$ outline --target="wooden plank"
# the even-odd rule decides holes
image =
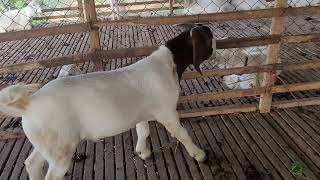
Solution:
[[[46,36],[50,36],[62,34],[79,32],[88,31],[90,30],[90,25],[86,23],[80,23],[82,24],[77,24],[67,25],[56,27],[50,27],[43,29],[40,28],[38,29],[27,30],[2,33],[0,37],[0,42],[10,41],[15,40],[20,40],[28,38],[34,38]]]
[[[267,51],[267,55],[265,64],[274,64],[278,62],[278,58],[281,45],[280,42],[279,44],[269,45]],[[272,98],[272,92],[268,91],[261,95],[259,103],[259,111],[263,113],[270,112],[271,108]],[[271,29],[270,27],[271,34],[277,34],[275,35],[281,34],[284,30],[284,18],[282,17],[273,17],[272,20]],[[263,73],[262,87],[267,87],[267,88],[273,85],[275,81],[276,77],[276,72],[270,72],[268,73]],[[286,7],[288,2],[287,0],[276,0],[274,6],[275,8],[279,8]]]
[[[131,180],[136,180],[136,168],[134,162],[134,153],[133,153],[135,148],[134,147],[132,143],[132,141],[131,130],[124,132],[123,137],[124,151],[125,155],[126,179]]]
[[[84,162],[84,158],[83,160],[75,161],[74,169],[73,170],[72,175],[72,179],[76,180],[77,179],[82,179],[83,177]],[[75,155],[87,155],[85,154],[86,152],[86,142],[83,142],[79,144],[76,151]]]
[[[134,155],[135,161],[135,166],[137,170],[136,169],[137,173],[137,179],[142,180],[146,180],[147,178],[147,174],[146,176],[147,172],[146,167],[144,162],[135,152],[135,157]],[[137,141],[137,134],[135,129],[131,131],[131,133],[133,140],[133,144],[136,145]],[[148,139],[147,140],[148,142]]]
[[[183,74],[182,79],[186,79],[185,80],[203,77],[218,76],[222,76],[234,74],[245,74],[257,72],[269,72],[278,70],[287,71],[293,71],[309,69],[315,69],[320,68],[320,61],[318,60],[314,60],[306,62],[290,63],[281,63],[270,65],[253,66],[241,67],[230,68],[224,69],[204,70],[202,71],[203,75],[203,76],[196,72],[187,72]]]
[[[6,162],[0,165],[2,166],[0,170],[1,173],[0,178],[3,179],[9,179],[10,176],[15,164],[21,150],[25,142],[26,138],[22,138],[17,140],[14,146],[10,152],[10,156],[8,157],[7,158]]]
[[[94,168],[95,151],[95,144],[89,140],[86,144],[86,155],[87,157],[84,161],[83,180],[84,179],[94,179],[94,174],[93,176]]]
[[[133,19],[118,20],[110,22],[104,21],[97,22],[95,25],[99,26],[103,26],[107,23],[110,24],[118,24],[141,25],[154,25],[167,24],[165,25],[180,23],[199,23],[216,22],[229,21],[251,19],[255,19],[277,17],[291,16],[310,15],[315,15],[319,13],[319,7],[300,7],[296,8],[277,8],[254,10],[237,11],[231,12],[211,13],[195,15],[174,16],[162,17],[142,18],[137,17]]]
[[[105,142],[104,151],[105,152],[104,156],[105,162],[104,166],[105,170],[105,179],[109,179],[111,180],[116,179],[115,172],[115,160],[114,137],[107,137],[109,138],[105,138]]]
[[[320,165],[319,156],[315,155],[315,153],[313,149],[308,145],[306,141],[295,132],[280,116],[279,114],[275,112],[271,112],[270,114],[276,121],[279,125],[288,135],[291,139],[294,139],[295,143],[307,154],[309,158],[313,160],[313,161],[319,169]]]
[[[290,164],[289,165],[290,167],[292,163],[292,162],[297,161],[301,161],[301,160],[297,154],[295,153],[293,149],[289,148],[288,149],[288,145],[281,136],[280,138],[279,135],[265,120],[260,113],[252,113],[251,116],[252,114],[255,118],[255,120],[251,122],[254,123],[260,123],[260,124],[272,137],[277,143],[281,149],[285,152],[290,159]],[[304,172],[304,176],[306,176],[306,178],[315,179],[317,179],[316,175],[307,167],[306,167]],[[279,156],[283,158],[286,156]]]
[[[225,154],[229,162],[233,162],[231,166],[236,175],[240,179],[245,177],[240,165],[232,151],[228,145],[224,145],[221,147]],[[186,83],[193,94],[195,93],[202,92],[201,87],[200,89],[197,85],[193,84],[197,82],[195,80],[193,81],[186,81]],[[219,132],[216,137],[218,142],[225,141],[224,137],[223,137],[221,132]],[[216,169],[218,169],[219,165],[216,167],[213,169],[212,169],[214,173],[217,173],[214,175],[218,175],[218,176],[222,174],[223,176],[223,172],[220,172],[221,174],[218,173]],[[197,107],[194,103],[190,103],[192,109],[197,108]],[[201,129],[199,128],[195,130],[197,131],[195,132],[200,131],[201,133]],[[203,105],[200,105],[200,103],[197,104],[201,107],[199,108],[203,108]],[[197,122],[190,122],[195,124]],[[214,126],[210,126],[210,123],[209,126],[211,128]],[[218,178],[220,177],[216,177],[214,178]],[[201,118],[197,119],[200,120],[200,119]],[[204,141],[203,139],[202,141]],[[212,132],[212,129],[211,130]]]
[[[150,136],[153,149],[153,153],[157,170],[157,174],[159,178],[160,179],[164,180],[168,179],[168,173],[166,167],[162,150],[159,140],[155,124],[155,122],[150,122],[152,123],[149,123],[150,132]]]
[[[174,180],[181,179],[188,179],[190,176],[184,162],[182,164],[178,162],[182,162],[181,156],[181,152],[179,152],[179,158],[175,157],[175,152],[172,148],[172,144],[170,144],[169,139],[168,139],[166,130],[163,126],[158,123],[156,123],[156,129],[158,132],[159,137],[161,145],[163,156],[164,154],[165,163],[169,174],[169,178]],[[180,167],[181,166],[184,168],[184,172],[183,169],[182,171]],[[179,175],[180,173],[180,177]]]
[[[84,0],[85,19],[87,23],[91,24],[96,22],[97,21],[95,5],[95,1],[93,0]],[[91,29],[89,38],[90,40],[90,46],[91,52],[95,52],[101,49],[100,45],[100,41],[98,29]],[[99,71],[103,70],[102,63],[102,59],[98,59],[97,57],[93,59],[95,64],[95,71]]]
[[[1,67],[0,69],[0,73],[18,72],[20,71],[33,69],[38,68],[43,68],[56,66],[74,63],[76,63],[88,61],[93,59],[97,59],[98,57],[102,57],[106,59],[111,59],[115,58],[124,57],[143,56],[148,55],[156,49],[157,47],[153,46],[152,47],[136,48],[117,49],[115,50],[101,50],[97,52],[93,53],[89,53],[76,55],[72,56],[67,56],[55,58],[53,58],[45,60],[40,60],[36,62],[32,62],[23,64],[17,64],[9,66]],[[236,41],[234,40],[230,40],[229,42]],[[241,45],[239,46],[241,46],[245,43],[241,43]],[[309,66],[307,67],[303,67],[306,68],[311,67]],[[240,69],[238,69],[234,71],[238,71]],[[248,68],[247,71],[249,71]],[[219,46],[219,41],[218,44]]]
[[[115,136],[115,145],[114,143],[115,149],[115,163],[116,179],[125,179],[125,168],[124,155],[123,140],[123,134],[118,134],[120,135]]]
[[[272,118],[269,114],[262,114],[266,120],[272,128],[272,129],[276,130],[279,134],[289,146],[289,147],[293,149],[294,151],[308,167],[311,171],[315,173],[318,177],[319,179],[320,174],[320,170],[313,162],[304,151],[304,149],[299,147],[300,146],[295,143],[295,138],[291,138],[285,130],[281,128],[279,124],[277,123],[276,119]],[[262,121],[263,124],[266,121]]]

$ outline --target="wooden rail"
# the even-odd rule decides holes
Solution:
[[[201,23],[219,21],[239,20],[244,19],[254,19],[265,18],[278,17],[289,16],[312,15],[320,15],[320,6],[314,7],[285,8],[255,10],[221,13],[203,14],[199,15],[177,16],[165,17],[143,18],[127,19],[111,21],[98,21],[91,24],[84,23],[72,25],[68,25],[59,27],[52,27],[41,29],[36,29],[13,32],[1,33],[0,36],[0,42],[6,41],[19,40],[29,38],[33,38],[46,36],[85,31],[89,31],[94,27],[102,27],[107,25],[116,24],[121,24],[142,25],[146,24],[151,25],[167,24],[188,23]]]
[[[187,96],[181,96],[179,100],[179,103],[183,103],[197,101],[206,101],[222,99],[233,98],[256,96],[262,94],[266,92],[275,93],[282,93],[289,92],[302,91],[309,90],[320,89],[320,82],[309,82],[305,83],[297,83],[285,85],[281,85],[269,87],[262,87],[238,90],[228,90],[220,92],[216,92],[212,93],[212,92],[193,95]]]
[[[180,111],[180,118],[187,118],[203,116],[207,116],[224,114],[228,114],[246,112],[251,112],[258,111],[258,105],[254,104],[249,104],[251,105],[232,105],[224,106],[212,107],[197,109]],[[308,106],[316,105],[320,105],[320,97],[315,97],[311,98],[306,98],[290,100],[281,101],[273,102],[271,109],[279,109],[295,107]]]
[[[0,67],[0,73],[10,73],[23,71],[35,69],[40,69],[59,66],[70,64],[83,62],[90,61],[97,59],[113,59],[117,58],[138,57],[150,55],[153,51],[157,49],[157,45],[152,47],[134,48],[119,49],[107,50],[101,50],[94,52],[83,54],[73,55],[40,60],[33,62],[22,63],[4,66]],[[304,41],[301,40],[304,35],[296,36],[286,36],[280,37],[267,36],[265,37],[266,41],[260,38],[258,39],[254,38],[241,38],[241,43],[234,43],[240,40],[238,39],[233,39],[217,41],[217,48],[220,49],[240,47],[253,46],[259,46],[259,44],[267,42],[275,43],[279,42],[283,39],[289,39],[294,37],[299,39],[299,43],[306,42],[315,41],[319,41],[320,34],[310,34],[304,36],[308,37],[304,39]],[[263,71],[268,72],[272,71],[273,66],[262,66],[258,67],[247,67],[226,69],[214,70],[216,72],[208,71],[204,71],[204,76],[211,76],[215,75],[219,76],[231,74],[238,74],[254,72],[258,71],[261,72]],[[200,74],[194,73],[187,73],[182,76],[186,79],[200,77]],[[285,65],[278,64],[274,67],[281,69],[288,70],[288,67],[284,67]],[[304,64],[300,67],[308,67],[313,65],[309,63]],[[318,66],[317,62],[313,62],[315,66]],[[295,43],[296,41],[291,40],[290,43]],[[254,42],[253,39],[257,39]]]

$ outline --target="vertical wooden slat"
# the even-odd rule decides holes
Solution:
[[[86,22],[90,23],[91,24],[97,21],[96,12],[94,1],[95,0],[84,0],[84,4],[85,16]],[[89,44],[90,42],[90,48],[92,52],[95,52],[101,49],[100,44],[99,34],[98,29],[92,28],[91,27],[90,35],[90,39]],[[103,70],[102,64],[102,59],[99,58],[99,57],[96,57],[95,61],[94,59],[94,71]]]
[[[79,16],[82,23],[84,20],[83,5],[83,1],[81,0],[77,0],[79,14]]]
[[[174,15],[173,14],[173,6],[174,0],[169,0],[170,16]]]
[[[259,109],[261,113],[270,112],[272,100],[272,94],[270,90],[263,94],[261,94],[259,105]],[[266,60],[266,64],[273,64],[277,63],[280,49],[281,43],[270,45],[268,47],[268,51]],[[284,29],[284,17],[274,17],[273,19],[272,17],[272,22],[270,32],[273,35],[278,35],[282,33]],[[276,77],[276,73],[274,72],[269,72],[267,73],[263,73],[263,79],[262,86],[270,87],[274,84]],[[287,0],[276,0],[275,4],[275,8],[279,8],[286,7],[287,3]]]

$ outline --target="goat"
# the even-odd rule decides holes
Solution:
[[[39,4],[33,0],[28,4],[28,5],[20,10],[10,10],[1,14],[0,19],[1,24],[0,25],[0,33],[3,32],[15,31],[20,30],[29,30],[32,28],[30,20],[36,13],[40,13],[43,11],[42,10]]]
[[[43,179],[42,169],[45,159],[50,164],[45,179],[62,180],[72,160],[73,153],[81,140],[97,140],[101,138],[113,136],[126,131],[136,126],[138,137],[136,151],[143,160],[147,158],[152,154],[146,146],[146,139],[149,135],[148,121],[155,120],[160,123],[175,137],[184,145],[189,155],[199,162],[207,162],[207,153],[194,144],[187,131],[180,123],[178,113],[176,109],[180,90],[179,81],[186,68],[192,64],[199,73],[201,73],[200,64],[215,52],[212,47],[215,43],[210,29],[205,26],[198,26],[183,32],[176,37],[168,41],[147,57],[131,65],[115,70],[104,72],[98,72],[58,78],[41,87],[37,84],[16,84],[3,89],[0,93],[0,110],[14,117],[22,117],[22,127],[27,137],[35,148],[25,162],[30,179],[35,180]]]
[[[217,51],[217,57],[216,61],[219,68],[229,68],[249,66],[259,66],[264,64],[266,59],[266,48],[262,47],[250,47],[246,48],[238,48],[222,50]],[[233,89],[246,89],[258,86],[262,84],[263,77],[261,73],[252,73],[248,74],[236,75],[235,74],[223,76],[223,82],[228,88]],[[278,76],[282,71],[277,71]],[[280,63],[281,59],[279,58],[278,62]]]
[[[68,64],[70,65],[66,65],[62,66],[61,70],[59,71],[58,78],[61,77],[65,77],[69,75],[79,75],[84,73],[74,64]]]

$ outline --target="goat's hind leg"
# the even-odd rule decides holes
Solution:
[[[27,159],[25,161],[26,170],[27,170],[29,177],[30,180],[44,180],[43,167],[45,160],[42,156],[38,151],[34,149]]]
[[[139,157],[145,160],[146,158],[150,157],[151,153],[151,151],[147,148],[146,144],[146,140],[147,138],[150,134],[149,125],[147,121],[142,121],[144,122],[141,122],[136,125],[136,129],[138,138],[136,146],[136,152],[138,153]]]
[[[175,112],[166,114],[164,115],[160,115],[163,117],[159,117],[158,116],[157,121],[164,125],[166,129],[170,132],[172,136],[178,139],[185,147],[190,156],[196,159],[197,161],[202,162],[206,160],[206,153],[201,149],[194,144],[186,129],[180,124],[178,114],[175,110]]]

